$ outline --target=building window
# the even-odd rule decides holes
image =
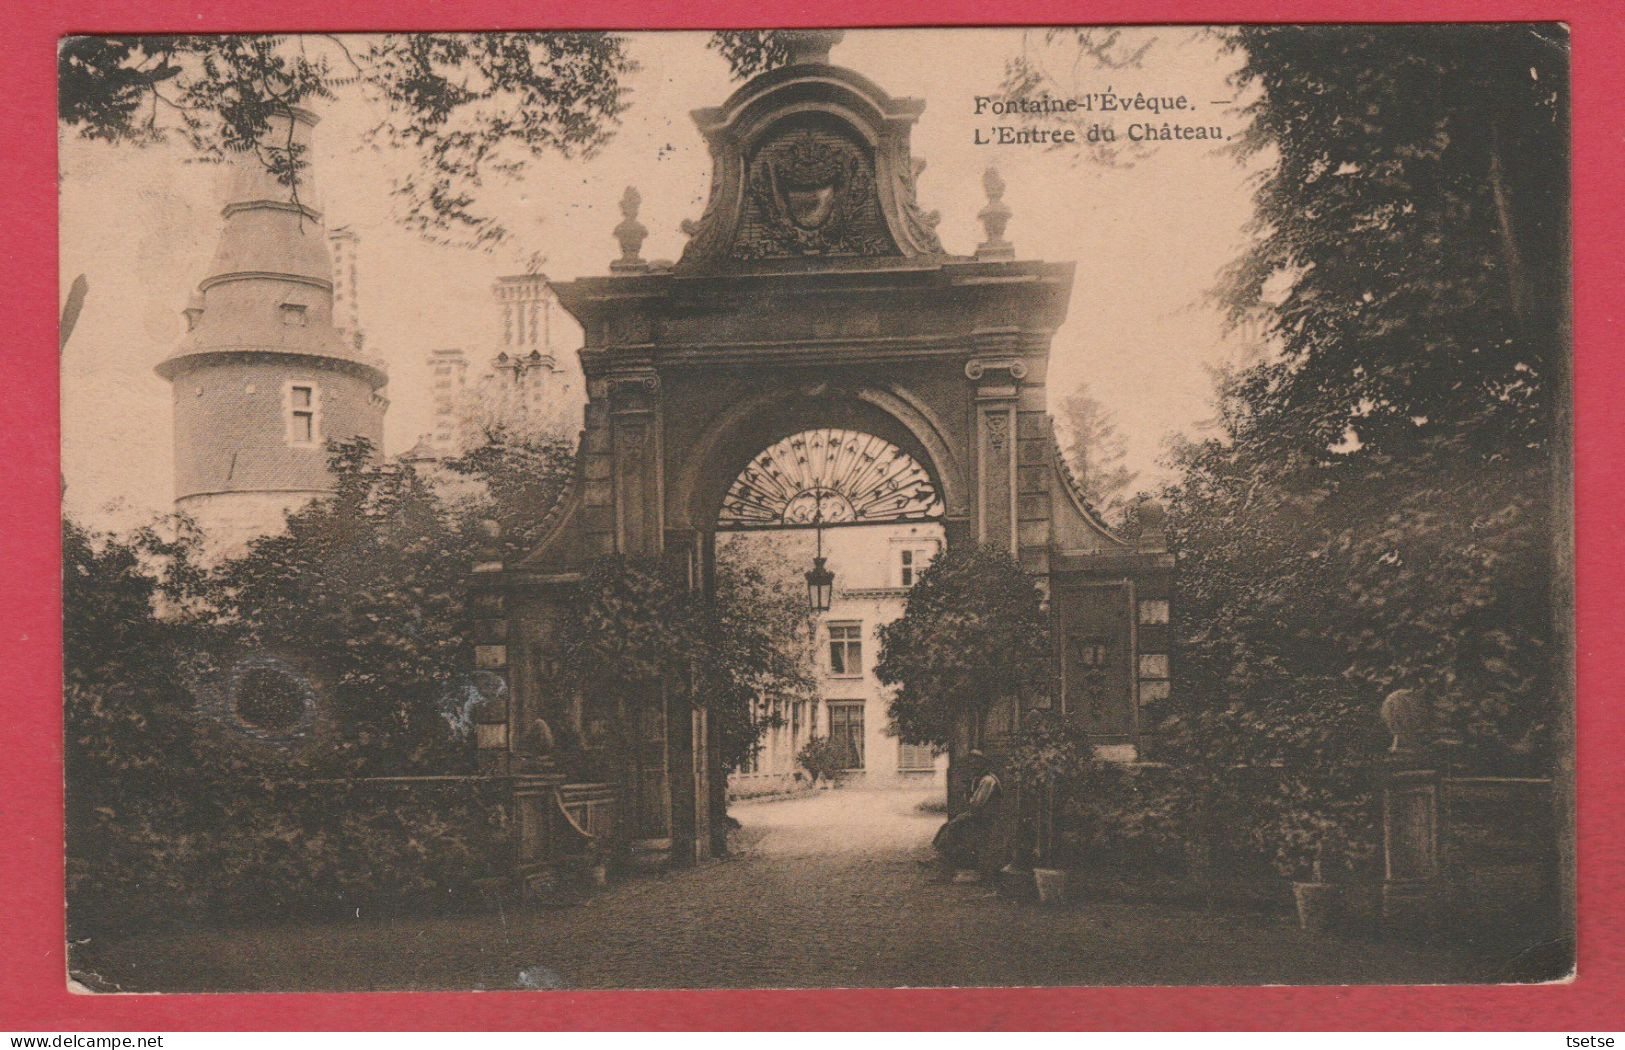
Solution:
[[[906,548],[900,551],[900,586],[905,587],[910,587],[914,584],[918,569],[916,562],[916,550]]]
[[[833,675],[848,677],[862,676],[863,671],[861,623],[841,623],[829,625],[830,670]]]
[[[289,383],[286,396],[288,440],[291,445],[309,445],[319,441],[319,425],[315,383]]]
[[[1139,601],[1139,623],[1144,625],[1165,624],[1169,623],[1169,602],[1164,599],[1147,599]]]
[[[287,326],[304,327],[307,323],[307,306],[299,304],[285,303],[280,306],[282,323]]]
[[[931,746],[910,744],[899,742],[898,770],[903,771],[929,771],[935,768],[935,752]]]
[[[864,769],[864,703],[860,701],[832,701],[828,703],[829,715],[829,737],[842,750],[841,769]]]
[[[1139,659],[1139,677],[1149,679],[1166,679],[1170,677],[1168,656],[1164,654],[1142,654]]]

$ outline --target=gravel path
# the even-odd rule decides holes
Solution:
[[[997,897],[985,886],[947,883],[918,863],[942,817],[920,812],[921,792],[843,789],[782,801],[737,804],[733,812],[742,823],[736,855],[691,869],[620,881],[573,907],[516,909],[456,917],[289,924],[269,927],[156,934],[86,949],[87,962],[103,980],[125,990],[296,990],[883,986],[1250,983],[1430,983],[1485,979],[1487,971],[1468,953],[1304,934],[1285,917],[1218,914],[1143,902],[1095,901],[1053,910]]]

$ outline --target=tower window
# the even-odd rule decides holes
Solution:
[[[314,445],[319,439],[319,414],[316,385],[312,383],[290,383],[287,387],[286,402],[288,442],[293,445]]]
[[[299,304],[285,303],[280,306],[282,323],[287,326],[304,327],[307,323],[307,306]]]

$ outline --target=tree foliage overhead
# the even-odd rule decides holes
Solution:
[[[1011,698],[1026,701],[1051,693],[1053,683],[1049,617],[1032,577],[1025,573],[1007,551],[985,546],[955,545],[931,563],[910,590],[902,617],[880,627],[880,652],[874,671],[880,682],[897,687],[888,707],[893,725],[903,742],[949,746],[961,718],[977,725],[994,703]]]
[[[707,47],[719,53],[728,63],[731,75],[736,79],[744,79],[788,63],[791,53],[776,30],[738,30],[716,32],[710,37]]]
[[[252,149],[282,183],[294,189],[308,160],[293,143],[266,141],[273,120],[292,107],[359,91],[377,116],[370,135],[374,143],[408,151],[414,167],[394,184],[406,224],[433,239],[484,246],[508,236],[506,224],[479,208],[478,187],[494,175],[518,175],[527,159],[553,152],[569,157],[589,157],[612,137],[628,105],[626,78],[636,70],[624,36],[599,32],[487,33],[460,34],[405,33],[370,36],[86,36],[65,38],[58,53],[59,120],[86,138],[137,144],[157,142],[176,134],[203,159],[219,160],[236,151]]]

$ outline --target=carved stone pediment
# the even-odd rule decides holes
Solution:
[[[712,185],[706,209],[699,221],[682,224],[690,240],[676,269],[684,271],[726,270],[758,260],[900,258],[944,255],[935,232],[936,216],[920,211],[915,198],[915,176],[921,166],[909,154],[909,132],[924,106],[914,100],[893,99],[859,74],[819,62],[802,62],[764,73],[745,84],[721,107],[696,112],[695,118],[709,142],[713,162]]]

